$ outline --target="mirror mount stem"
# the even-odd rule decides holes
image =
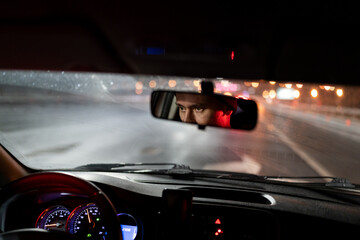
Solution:
[[[207,125],[198,125],[198,129],[201,130],[205,130],[206,126]]]
[[[214,93],[214,86],[212,82],[210,81],[201,81],[201,90],[203,94],[208,95],[213,95]],[[204,125],[198,125],[198,129],[201,130],[205,130],[206,126]]]
[[[214,94],[214,86],[212,82],[210,81],[201,81],[201,90],[203,94],[210,95]]]

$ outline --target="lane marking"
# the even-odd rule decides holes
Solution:
[[[275,131],[278,136],[279,136],[280,140],[284,142],[289,147],[303,160],[316,172],[321,176],[335,176],[323,166],[319,163],[313,158],[299,147],[298,144],[297,144],[287,137],[283,132],[272,125],[272,127]]]

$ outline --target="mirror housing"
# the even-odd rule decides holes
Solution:
[[[152,92],[151,98],[151,113],[156,118],[188,123],[197,124],[202,130],[207,126],[211,126],[225,128],[245,130],[253,130],[257,124],[258,114],[258,108],[256,103],[254,100],[239,98],[211,93],[197,93],[191,92],[169,91],[160,90]]]

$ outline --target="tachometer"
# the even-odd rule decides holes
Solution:
[[[69,233],[74,234],[77,238],[82,239],[106,239],[107,233],[105,225],[103,224],[103,220],[100,212],[96,204],[92,203],[89,204],[81,205],[74,209],[71,213],[68,220],[66,224],[66,228]]]
[[[40,228],[48,230],[65,231],[65,227],[67,219],[70,214],[70,212],[66,207],[62,206],[54,206],[44,210],[39,216],[36,222],[35,226],[36,228]]]

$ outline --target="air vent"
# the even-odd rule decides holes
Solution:
[[[193,192],[193,197],[196,198],[218,199],[221,200],[236,201],[250,203],[269,205],[271,205],[275,204],[275,201],[273,197],[267,194],[260,193],[256,192],[247,191],[233,190],[214,188],[184,188],[190,190]]]

